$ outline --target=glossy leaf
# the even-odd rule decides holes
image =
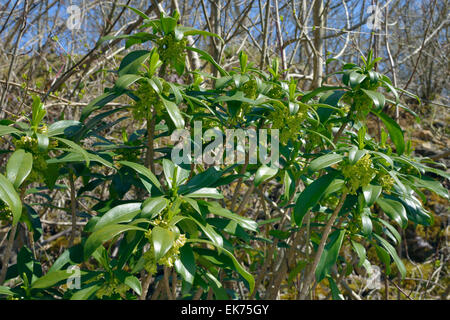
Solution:
[[[73,275],[73,273],[68,270],[55,270],[57,271],[53,271],[49,272],[32,283],[31,287],[34,289],[43,289],[51,287],[55,285],[59,282],[67,279]],[[80,276],[84,274],[86,274],[86,272],[80,271]]]
[[[400,202],[390,199],[383,198],[379,198],[375,201],[380,207],[383,211],[385,213],[399,225],[403,228],[405,228],[408,220],[405,208],[404,207]]]
[[[337,230],[330,235],[330,239],[325,248],[321,256],[319,263],[315,272],[317,282],[319,282],[326,277],[329,273],[332,267],[336,262],[339,254],[340,248],[341,248],[345,233],[345,230]]]
[[[157,216],[160,212],[166,208],[168,204],[168,200],[162,197],[158,197],[154,198],[149,198],[142,203],[142,208],[141,212],[140,217],[148,219],[152,219]]]
[[[122,233],[130,230],[134,230],[147,231],[144,229],[136,226],[130,225],[125,225],[116,224],[112,225],[108,225],[92,233],[88,238],[84,246],[84,256],[85,260],[91,256],[97,248],[105,242]]]
[[[22,203],[19,196],[15,190],[15,189],[11,182],[4,176],[0,173],[0,198],[10,209],[12,213],[13,217],[13,225],[17,224],[21,216],[22,212]]]
[[[224,198],[222,194],[215,188],[202,188],[200,189],[195,191],[184,196],[194,198],[205,198],[220,199]]]
[[[173,245],[177,237],[177,236],[174,232],[167,229],[162,228],[156,225],[152,230],[152,238],[155,260],[157,261],[165,255],[170,249]]]
[[[255,177],[254,182],[256,187],[257,187],[262,183],[270,179],[275,176],[278,172],[278,168],[274,168],[266,166],[267,165],[263,165],[259,167],[255,175]]]
[[[160,182],[159,181],[153,173],[147,168],[140,164],[134,163],[135,162],[123,161],[118,162],[121,164],[129,167],[136,171],[141,177],[141,181],[143,177],[144,178],[145,178],[142,182],[143,182],[149,192],[151,192],[152,185],[156,187],[160,192],[162,191]],[[151,183],[145,180],[146,179],[148,179]]]
[[[375,91],[370,90],[360,89],[369,97],[370,97],[374,104],[377,110],[381,110],[384,106],[385,104],[385,98],[383,94]]]
[[[184,129],[185,125],[184,119],[183,118],[177,105],[171,101],[164,98],[160,98],[169,115],[174,124],[177,129]]]
[[[99,220],[96,224],[93,230],[94,231],[98,230],[108,225],[112,224],[116,224],[130,221],[141,212],[141,202],[136,202],[134,203],[128,203],[116,206],[107,212],[102,216],[101,216]]]
[[[399,256],[398,256],[395,248],[388,242],[377,234],[374,234],[376,238],[387,251],[389,254],[393,259],[397,266],[397,268],[401,274],[401,278],[404,279],[406,275],[406,269],[402,261]]]
[[[342,161],[343,157],[342,155],[333,153],[331,153],[319,157],[310,162],[309,169],[314,172],[328,167],[341,161]]]
[[[315,206],[325,192],[326,190],[336,177],[336,173],[330,173],[319,178],[305,188],[298,198],[295,204],[293,216],[295,222],[299,227],[302,224],[303,218],[308,211],[314,206]]]
[[[33,165],[33,159],[32,154],[22,149],[18,149],[11,155],[8,161],[6,168],[6,172],[8,180],[12,183],[17,190],[31,172]]]
[[[394,120],[384,113],[382,112],[377,112],[373,111],[371,112],[378,116],[386,127],[393,142],[396,147],[396,150],[399,155],[403,154],[405,150],[405,144],[403,132],[398,123],[394,121]]]
[[[357,242],[352,240],[351,242],[352,246],[357,254],[359,258],[358,267],[361,267],[366,259],[366,250],[363,245]]]
[[[190,246],[186,245],[180,248],[180,257],[175,262],[175,267],[177,272],[182,276],[183,280],[192,285],[194,281],[196,270],[195,258],[192,250]]]
[[[118,71],[119,76],[122,76],[126,74],[138,74],[139,69],[146,60],[150,57],[151,51],[145,50],[138,50],[130,52],[127,56],[125,56],[122,61],[120,65]]]
[[[374,185],[368,184],[370,185],[364,186],[362,188],[363,193],[367,206],[369,206],[369,207],[373,205],[380,195],[382,191],[382,187],[380,186]]]

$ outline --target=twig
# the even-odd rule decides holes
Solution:
[[[0,286],[4,281],[6,277],[6,273],[8,268],[10,255],[13,245],[18,223],[16,223],[11,229],[4,255],[3,259],[1,275],[0,276]]]
[[[76,215],[76,199],[74,177],[73,171],[72,168],[69,172],[69,181],[70,189],[71,209],[71,219],[72,219],[71,223],[72,227],[71,231],[71,235],[69,239],[69,246],[72,246],[75,238],[76,230],[77,226]]]
[[[340,200],[332,215],[327,223],[323,232],[322,237],[317,250],[314,260],[313,264],[307,275],[301,292],[299,298],[300,300],[304,300],[308,292],[314,276],[316,269],[321,257],[323,252],[329,235],[331,231],[331,228],[337,217],[337,216],[341,209],[344,203],[348,193],[344,192],[340,199]]]

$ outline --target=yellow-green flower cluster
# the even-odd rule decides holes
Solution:
[[[245,96],[246,97],[250,99],[255,99],[257,96],[257,89],[258,89],[256,80],[254,79],[250,79],[252,80],[249,80],[242,85],[240,89],[241,89]]]
[[[285,144],[291,139],[295,140],[300,132],[303,122],[307,115],[307,105],[299,103],[300,108],[296,114],[290,114],[288,107],[276,108],[274,112],[271,113],[270,117],[272,121],[272,129],[280,129],[280,142]]]
[[[187,43],[186,38],[179,41],[176,40],[173,34],[168,34],[162,38],[157,40],[158,49],[158,53],[162,62],[165,63],[169,63],[173,68],[177,64],[183,63],[184,65],[186,54],[185,48]]]
[[[266,96],[273,99],[282,99],[284,95],[284,93],[281,87],[277,85],[274,85],[266,94]]]
[[[361,90],[359,90],[355,92],[353,96],[353,100],[355,107],[358,116],[363,116],[369,112],[372,107],[373,103],[372,99]]]
[[[151,118],[152,110],[152,106],[155,108],[158,115],[161,115],[162,109],[163,107],[162,102],[158,94],[148,82],[143,82],[139,87],[134,93],[139,99],[139,101],[135,102],[133,110],[133,116],[135,120],[147,120]]]
[[[38,147],[38,143],[37,139],[29,136],[23,136],[19,139],[13,141],[14,145],[15,145],[16,149],[23,149],[26,151],[33,153],[37,153],[39,152]]]
[[[342,172],[347,181],[347,186],[351,194],[356,194],[357,189],[361,187],[367,186],[372,180],[378,171],[374,167],[373,169],[372,161],[369,154],[362,157],[354,164],[347,164],[342,167]]]
[[[384,191],[389,193],[393,186],[395,182],[391,175],[387,174],[382,174],[378,176],[378,180]]]
[[[0,201],[0,221],[4,221],[8,222],[11,220],[12,216],[12,212],[10,208],[2,201]]]
[[[329,208],[333,208],[333,209],[337,206],[339,202],[339,198],[336,196],[333,195],[328,197],[322,201],[322,205],[323,205]]]
[[[152,238],[152,231],[150,228],[145,235],[148,240],[150,244],[150,249],[144,253],[145,267],[144,267],[149,274],[155,274],[157,270],[157,265],[163,265],[169,267],[173,267],[175,262],[178,258],[180,253],[180,248],[183,247],[186,242],[186,238],[184,234],[180,234],[174,242],[172,246],[166,254],[157,261],[155,259],[153,243]],[[163,227],[167,224],[160,220],[156,223],[161,227]]]
[[[33,168],[26,180],[30,183],[35,182],[39,182],[44,180],[45,172],[47,169],[47,164],[46,159],[48,156],[46,152],[41,152],[38,147],[38,143],[37,139],[29,136],[22,136],[21,138],[14,141],[16,149],[23,149],[28,152],[32,153],[33,161]],[[51,141],[49,147],[51,148],[57,146],[57,141],[55,142]]]
[[[38,131],[38,133],[44,134],[48,134],[48,128],[46,124],[44,124],[40,127],[39,127],[37,131]]]
[[[256,80],[252,79],[243,84],[240,89],[244,94],[245,97],[251,99],[256,99],[257,95],[257,89],[258,89]],[[248,112],[250,105],[249,103],[244,102],[242,105],[242,109],[244,114],[248,113]]]
[[[96,296],[100,299],[104,297],[110,297],[115,294],[119,294],[122,297],[124,297],[129,288],[126,284],[122,283],[116,278],[112,278],[111,280],[104,283],[96,292]]]

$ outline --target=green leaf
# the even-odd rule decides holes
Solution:
[[[365,247],[361,244],[352,240],[351,242],[352,246],[357,254],[359,258],[359,261],[357,265],[359,267],[361,267],[366,259],[366,251]]]
[[[92,112],[101,108],[110,102],[123,94],[123,92],[109,91],[96,98],[91,102],[84,108],[83,109],[80,117],[80,121],[83,122],[87,119]]]
[[[161,27],[165,35],[166,35],[174,31],[177,24],[177,20],[174,18],[169,16],[165,16],[162,12],[161,15],[160,19]]]
[[[26,286],[29,286],[36,279],[42,276],[42,269],[40,263],[34,260],[33,254],[30,249],[26,246],[22,246],[17,256],[17,267],[18,273],[22,279],[26,281]]]
[[[107,212],[102,216],[100,218],[94,228],[93,231],[97,230],[111,224],[116,224],[124,222],[128,222],[132,220],[135,216],[139,214],[141,210],[141,202],[135,202],[133,203],[128,203],[116,206]]]
[[[222,77],[223,76],[227,76],[230,74],[222,68],[213,58],[210,54],[200,49],[188,46],[186,46],[186,49],[192,51],[197,52],[200,56],[200,58],[209,62],[214,65],[214,67],[218,70]]]
[[[222,42],[224,43],[224,40],[218,35],[214,33],[202,30],[197,29],[190,27],[181,26],[177,26],[177,29],[180,31],[185,35],[183,36],[197,35],[208,36],[212,36],[217,38]]]
[[[383,230],[385,233],[387,235],[397,244],[401,242],[401,237],[397,230],[390,224],[384,220],[378,218],[375,220],[383,224],[386,228],[387,229]]]
[[[157,197],[155,198],[149,198],[145,200],[142,204],[142,208],[140,216],[147,219],[152,219],[156,216],[163,210],[167,207],[168,203],[169,203],[168,200],[163,197]]]
[[[315,206],[322,196],[330,184],[332,183],[336,176],[336,173],[330,173],[319,178],[305,188],[298,198],[295,205],[293,215],[294,220],[297,225],[301,226],[303,218],[308,211],[314,206]]]
[[[81,155],[85,159],[87,167],[88,165],[89,167],[90,161],[89,153],[76,143],[70,140],[59,137],[54,137],[54,139],[56,139],[71,147],[72,151]]]
[[[389,254],[393,259],[396,264],[399,271],[401,275],[401,277],[403,280],[406,276],[406,269],[402,261],[399,256],[398,256],[395,248],[388,242],[377,234],[373,234],[376,238],[387,251]]]
[[[120,77],[127,74],[133,74],[137,75],[139,70],[139,69],[146,60],[150,57],[151,51],[147,50],[137,50],[131,52],[123,58],[120,65],[118,70],[118,74]]]
[[[340,89],[344,89],[344,87],[330,86],[322,86],[318,88],[310,92],[309,92],[301,97],[300,101],[305,103],[307,102],[319,94],[323,92],[330,91],[332,91]]]
[[[32,154],[22,149],[17,149],[11,156],[8,161],[6,168],[6,172],[8,180],[12,183],[15,188],[18,189],[22,183],[23,183],[30,173],[32,169],[33,163],[33,159]]]
[[[399,199],[403,205],[407,213],[407,217],[412,221],[419,224],[426,226],[431,226],[434,220],[432,214],[424,208],[421,203],[416,197],[410,195],[407,197],[403,197]]]
[[[162,228],[156,225],[152,230],[152,236],[153,248],[156,262],[157,261],[162,258],[172,247],[177,237],[177,236],[174,232],[167,229]]]
[[[373,228],[372,221],[370,217],[370,209],[368,208],[364,208],[363,213],[362,211],[361,215],[362,233],[367,236],[369,236],[372,232]]]
[[[377,245],[375,245],[376,253],[379,259],[385,266],[386,270],[386,274],[388,275],[391,273],[391,269],[390,265],[391,263],[389,254],[384,248]]]
[[[364,186],[362,188],[364,198],[368,207],[372,206],[376,200],[377,200],[380,195],[382,191],[382,187],[380,186],[373,185],[369,184],[370,185]]]
[[[223,248],[223,239],[213,228],[210,224],[204,224],[191,217],[188,217],[189,220],[191,220],[197,224],[204,233],[214,244],[214,245],[220,249]]]
[[[72,265],[79,264],[83,262],[83,247],[81,243],[78,244],[73,246],[67,249],[57,258],[48,271],[49,272],[60,270],[66,266],[68,264]]]
[[[48,136],[44,134],[36,133],[38,149],[40,152],[44,152],[48,150],[49,142],[49,138]]]
[[[115,89],[119,92],[121,92],[123,91],[129,86],[135,82],[143,78],[141,77],[143,76],[132,74],[125,74],[121,76],[116,80],[114,88]]]
[[[180,248],[180,257],[175,262],[175,268],[178,273],[182,276],[183,280],[192,285],[194,281],[196,270],[195,258],[191,247],[187,245]]]
[[[150,17],[146,15],[146,14],[139,10],[135,8],[129,6],[127,5],[119,4],[117,5],[125,7],[131,10],[138,15],[144,20],[150,20]]]
[[[161,185],[159,181],[156,177],[149,169],[144,166],[143,165],[127,161],[120,161],[119,163],[123,165],[127,166],[131,168],[137,172],[141,178],[141,180],[144,184],[144,185],[150,193],[151,191],[152,186],[154,186],[161,192],[162,192]],[[151,183],[148,182],[149,179]]]
[[[65,280],[72,276],[73,272],[68,272],[68,270],[57,270],[49,272],[35,281],[34,281],[31,286],[34,289],[43,289],[51,287],[63,280]],[[80,276],[84,274],[86,274],[86,272],[82,271],[80,271]]]
[[[202,188],[195,191],[184,196],[191,198],[207,198],[218,199],[222,199],[224,198],[222,194],[215,188],[211,188],[205,187],[207,188]]]
[[[382,110],[385,104],[385,98],[383,94],[379,92],[373,91],[371,90],[361,89],[373,102],[377,110]]]
[[[339,154],[330,153],[319,157],[310,162],[309,169],[314,172],[340,162],[343,158],[343,156]]]
[[[12,224],[15,225],[19,220],[21,216],[22,212],[22,204],[19,196],[15,190],[11,182],[4,176],[0,173],[0,199],[9,207],[11,211],[13,216],[13,220]]]
[[[367,150],[360,150],[355,146],[353,146],[349,151],[348,157],[349,159],[350,164],[354,164],[360,159],[367,153]]]
[[[316,269],[315,274],[318,283],[330,274],[329,273],[332,267],[336,262],[339,254],[340,248],[341,248],[345,233],[345,230],[337,230],[330,235],[330,240],[326,245]]]
[[[345,300],[338,287],[335,282],[331,276],[327,277],[329,284],[329,286],[331,290],[333,300]]]
[[[179,88],[174,84],[170,82],[168,82],[166,83],[170,86],[171,90],[175,97],[175,102],[178,106],[182,101],[182,96]]]
[[[404,153],[405,149],[405,144],[403,132],[398,123],[394,121],[394,120],[384,113],[382,112],[376,112],[372,110],[372,112],[380,118],[386,127],[393,142],[396,147],[397,154],[401,155],[402,154]]]
[[[43,233],[42,226],[39,215],[32,207],[26,204],[24,204],[25,209],[26,209],[23,213],[20,221],[23,221],[26,225],[28,229],[32,234],[35,242],[39,240]]]
[[[355,88],[355,87],[363,82],[366,78],[366,76],[354,70],[350,70],[350,71],[344,73],[343,75],[342,82],[346,85],[352,87],[350,88]]]
[[[172,188],[176,186],[180,186],[182,184],[188,179],[189,175],[189,170],[187,170],[167,159],[163,159],[162,163],[163,167],[163,169],[167,184],[168,184],[169,188]]]
[[[217,203],[215,203],[207,202],[208,207],[210,212],[216,215],[218,215],[227,218],[236,222],[242,227],[248,230],[256,232],[258,231],[258,224],[254,221],[248,218],[239,215],[232,212],[227,209],[223,208]]]
[[[403,228],[406,228],[408,219],[407,216],[405,208],[400,202],[391,199],[381,198],[377,198],[376,202],[384,212],[400,226]]]
[[[63,120],[55,122],[48,127],[48,136],[50,137],[58,135],[65,134],[66,130],[71,129],[74,131],[79,129],[82,125],[81,122],[74,120]]]
[[[17,134],[21,134],[23,133],[19,130],[13,127],[9,126],[0,125],[0,136],[2,136],[13,133]]]
[[[142,289],[141,283],[137,277],[130,275],[125,278],[124,283],[126,285],[129,287],[139,296],[141,295]]]
[[[414,186],[420,188],[425,188],[448,200],[449,198],[449,193],[447,189],[443,187],[441,183],[438,181],[433,179],[426,176],[422,176],[422,178],[414,177],[412,177],[414,181]]]
[[[162,101],[170,117],[174,124],[177,129],[184,129],[185,125],[184,119],[183,118],[177,105],[171,101],[163,98],[164,97],[161,97],[161,101]]]
[[[255,175],[254,183],[257,188],[261,183],[262,183],[270,179],[275,176],[278,172],[278,168],[275,168],[269,167],[265,165],[261,165],[258,169]]]
[[[130,225],[122,225],[116,224],[118,225],[107,225],[101,229],[97,230],[90,235],[86,241],[84,248],[84,258],[85,260],[91,256],[100,245],[118,235],[126,231],[133,230],[138,230],[146,232],[147,230],[136,226]]]
[[[14,292],[8,287],[4,286],[0,286],[0,295],[5,295],[10,296],[14,295]]]
[[[70,299],[71,300],[86,300],[90,298],[101,286],[100,284],[95,284],[80,290],[74,293]]]
[[[37,127],[45,116],[46,112],[45,108],[43,104],[38,96],[33,96],[32,111],[32,117],[31,126],[37,128]]]
[[[232,253],[225,249],[220,246],[219,248],[218,246],[219,252],[220,253],[224,253],[231,259],[234,266],[236,270],[249,284],[249,289],[250,293],[252,293],[255,287],[255,281],[252,275],[243,268],[242,266],[236,259]],[[199,239],[188,239],[187,242],[195,242],[206,243],[217,247],[217,245],[211,241]]]
[[[334,91],[327,92],[323,94],[322,94],[319,100],[320,104],[317,110],[318,116],[319,114],[320,122],[322,123],[327,121],[333,112],[340,110],[340,101],[346,92],[345,90],[336,90]],[[334,107],[332,108],[326,107],[328,106],[326,105]]]

